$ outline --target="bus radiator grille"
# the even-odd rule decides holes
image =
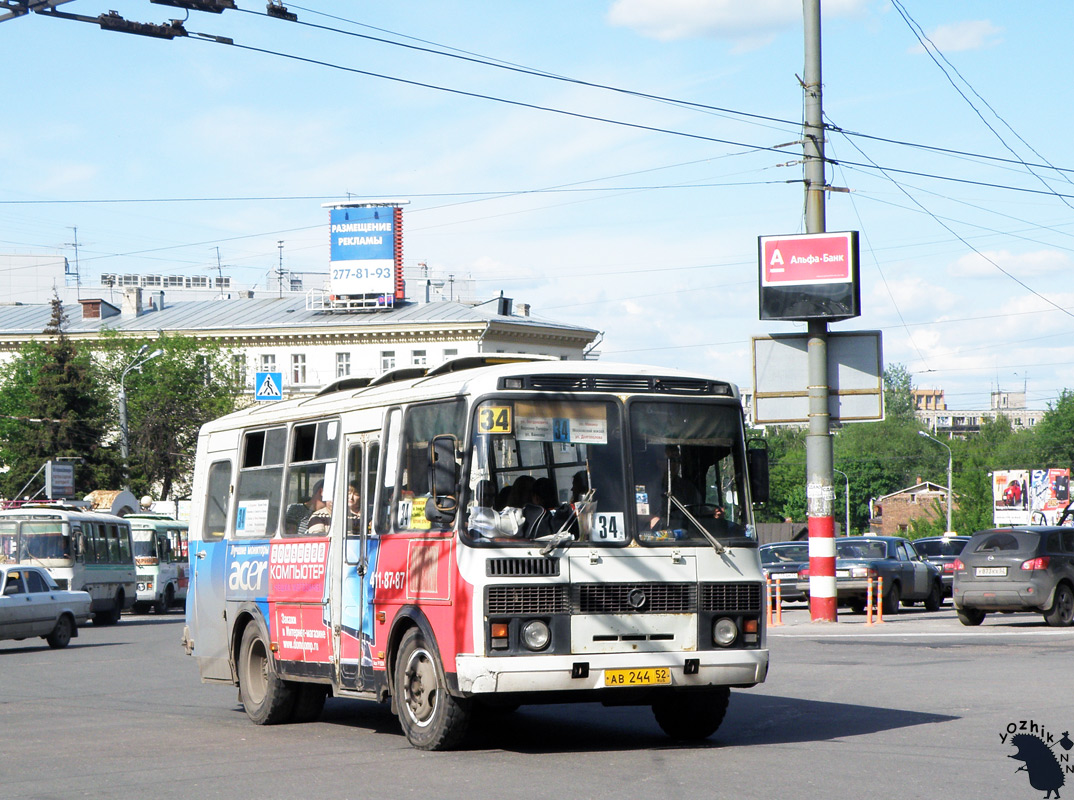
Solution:
[[[560,575],[560,559],[543,558],[496,558],[486,561],[486,575],[490,577],[543,577]]]
[[[742,583],[704,583],[701,587],[701,610],[708,612],[739,613],[760,613],[762,605],[762,591],[761,584],[757,582]]]
[[[582,614],[686,613],[692,613],[697,611],[697,585],[693,583],[609,583],[605,584],[581,584],[574,586],[572,601],[572,612]]]
[[[486,614],[490,616],[559,614],[567,613],[570,609],[569,587],[565,584],[546,585],[498,586],[488,586],[486,592]]]

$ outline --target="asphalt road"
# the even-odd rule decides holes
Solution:
[[[1064,759],[1070,755],[1057,743],[1064,731],[1074,731],[1074,629],[1048,629],[1037,614],[991,615],[980,628],[963,628],[947,605],[935,615],[914,608],[871,628],[862,616],[845,615],[835,624],[810,623],[804,606],[784,613],[784,625],[768,631],[772,662],[768,682],[752,690],[734,691],[724,726],[705,744],[683,747],[664,738],[647,708],[607,708],[597,705],[531,707],[485,719],[462,752],[426,753],[410,749],[386,707],[331,698],[319,723],[260,728],[247,721],[233,688],[199,684],[196,666],[179,647],[183,615],[130,617],[114,627],[87,626],[65,651],[51,651],[42,640],[0,643],[0,793],[5,798],[410,798],[732,798],[1043,798],[1001,737],[1011,723],[1032,722],[1054,735],[1051,752]],[[1074,763],[1065,777],[1074,785]]]

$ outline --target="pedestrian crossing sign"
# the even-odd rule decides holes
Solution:
[[[260,401],[276,401],[282,399],[282,372],[257,372],[255,376],[255,400]]]

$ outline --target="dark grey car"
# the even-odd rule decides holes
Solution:
[[[980,625],[988,611],[1037,611],[1042,613],[1046,622],[1053,626],[1070,626],[1074,621],[1074,528],[1028,527],[986,530],[975,533],[956,562],[953,601],[960,620],[964,625]]]
[[[910,542],[904,538],[891,536],[863,536],[859,537],[837,537],[835,541],[836,557],[835,569],[837,603],[862,614],[866,606],[870,582],[879,591],[878,578],[883,580],[882,608],[885,615],[897,614],[900,604],[908,605],[921,600],[926,610],[935,612],[942,605],[943,593],[941,574],[938,568],[921,557]],[[799,570],[799,588],[809,591],[809,567]]]
[[[953,591],[954,563],[971,537],[967,536],[937,536],[920,538],[913,540],[913,544],[918,553],[941,570],[945,597],[951,597]]]
[[[797,585],[798,570],[809,565],[808,542],[798,541],[766,543],[758,548],[761,561],[762,574],[773,582],[779,581],[781,601],[799,601],[807,599],[807,592]]]

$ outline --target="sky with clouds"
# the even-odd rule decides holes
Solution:
[[[531,3],[458,2],[354,3],[303,0],[296,23],[266,17],[264,3],[243,0],[219,15],[130,0],[72,0],[58,10],[93,17],[113,9],[127,19],[157,24],[179,17],[191,36],[170,41],[101,30],[97,25],[33,14],[0,22],[0,55],[5,69],[3,158],[0,173],[0,252],[67,254],[76,228],[84,280],[103,273],[216,274],[217,254],[236,282],[265,286],[281,258],[294,271],[326,271],[328,260],[327,201],[405,198],[404,269],[473,279],[480,299],[503,293],[532,306],[535,315],[600,329],[602,359],[681,366],[751,385],[751,336],[804,331],[804,324],[758,320],[757,236],[804,232],[801,145],[803,51],[802,10],[799,0],[619,0]],[[1066,0],[1043,0],[1030,6],[981,0],[829,0],[823,3],[823,72],[829,185],[827,228],[860,231],[862,316],[832,325],[834,331],[882,330],[885,363],[906,365],[921,388],[944,388],[950,408],[988,408],[990,390],[1028,391],[1030,407],[1043,408],[1074,383],[1074,295],[1068,287],[1074,229],[1074,162],[1067,155],[1070,6]]]

